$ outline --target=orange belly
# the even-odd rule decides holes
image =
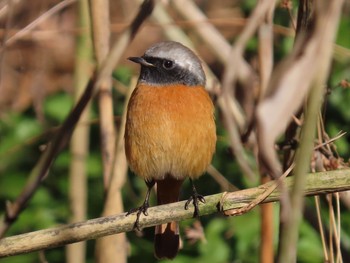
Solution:
[[[162,180],[168,174],[179,180],[187,177],[196,178],[203,174],[210,163],[215,150],[216,138],[216,131],[214,119],[214,110],[213,105],[206,91],[201,87],[188,87],[180,85],[174,85],[163,87],[150,87],[140,83],[131,96],[128,107],[125,135],[125,142],[126,154],[131,170],[140,176],[147,180]]]

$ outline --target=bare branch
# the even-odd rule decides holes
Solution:
[[[0,257],[4,257],[57,247],[76,242],[124,232],[132,230],[136,217],[135,215],[126,216],[121,214],[93,219],[87,221],[28,233],[6,238],[0,240]],[[350,169],[327,172],[315,173],[306,175],[306,185],[304,195],[308,196],[350,190]],[[184,209],[185,201],[153,207],[148,210],[149,215],[145,217],[141,216],[140,225],[144,228],[154,226],[176,220],[177,221],[188,219],[193,217],[193,211]],[[249,204],[271,187],[275,182],[272,181],[261,186],[231,193],[225,199],[222,205],[223,210],[239,209]],[[206,196],[206,204],[200,204],[201,215],[206,215],[218,212],[223,193]],[[263,203],[279,201],[280,195],[277,188]],[[293,185],[294,177],[287,177],[284,182],[289,189]]]

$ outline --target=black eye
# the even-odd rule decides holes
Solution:
[[[164,60],[163,63],[163,67],[168,70],[173,68],[174,66],[174,65],[173,61],[169,60]]]

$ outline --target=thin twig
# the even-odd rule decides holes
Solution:
[[[336,136],[332,138],[327,141],[315,146],[314,149],[315,150],[317,150],[323,147],[324,146],[329,144],[335,141],[344,136],[347,132],[339,132],[337,136],[336,134]]]
[[[320,207],[320,198],[319,196],[315,196],[315,200],[317,216],[319,229],[322,243],[323,250],[324,256],[324,262],[329,262],[329,259],[327,246],[325,237],[323,227],[321,216]]]
[[[334,247],[333,245],[334,239],[337,247],[337,230],[335,226],[334,210],[333,205],[333,194],[329,194],[328,193],[327,198],[329,213],[329,238],[330,246],[329,244],[330,250],[330,262],[333,263],[334,263]]]
[[[256,176],[255,172],[252,169],[249,164],[247,155],[245,152],[241,139],[238,127],[232,115],[234,115],[229,110],[229,106],[230,100],[226,99],[227,95],[222,94],[218,100],[218,104],[223,114],[224,122],[227,130],[230,143],[233,153],[236,158],[238,164],[243,172],[249,179],[253,181]]]
[[[343,259],[342,261],[341,246],[341,220],[340,203],[340,198],[339,193],[335,193],[336,203],[337,223],[336,221],[337,227],[338,238],[337,243],[337,255],[336,262],[338,263],[342,263]]]
[[[212,164],[208,167],[207,172],[208,174],[212,176],[215,181],[220,185],[222,190],[225,191],[230,191],[230,192],[239,190],[236,186],[229,182]]]
[[[273,182],[264,192],[259,195],[251,202],[245,206],[242,207],[238,209],[226,210],[224,212],[225,215],[230,216],[240,215],[248,212],[261,203],[278,187],[282,184],[285,177],[289,175],[293,168],[294,168],[295,164],[293,164],[284,172],[285,173],[275,180],[270,182]],[[228,194],[226,193],[222,196],[222,201],[221,199],[220,203],[225,203],[225,199],[230,197],[229,195],[233,193]]]

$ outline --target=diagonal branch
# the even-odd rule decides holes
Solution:
[[[127,217],[123,214],[92,219],[87,221],[33,232],[5,238],[0,240],[0,258],[20,254],[57,247],[76,242],[124,232],[133,230],[136,215],[131,215]],[[209,196],[206,197],[206,204],[200,204],[201,215],[206,215],[218,212],[218,207],[222,207],[223,210],[236,209],[240,209],[253,201],[263,193],[275,182],[271,181],[261,186],[231,193],[224,199],[224,203],[220,204],[222,197],[222,193]],[[303,194],[308,196],[350,190],[350,169],[327,172],[309,174],[306,176],[306,186]],[[194,211],[184,209],[185,201],[149,208],[147,217],[142,216],[140,221],[141,227],[149,227],[173,221],[179,221],[192,218]],[[275,190],[263,203],[279,201],[280,197],[279,191]],[[285,180],[286,187],[291,188],[294,178],[289,176]]]

